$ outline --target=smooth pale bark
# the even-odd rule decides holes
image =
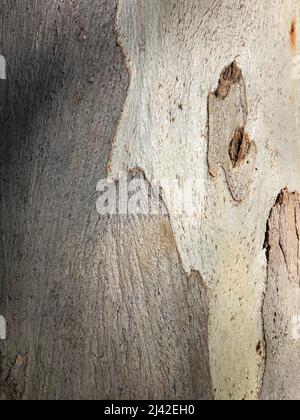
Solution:
[[[216,398],[259,398],[265,362],[262,352],[257,352],[257,346],[264,341],[262,307],[267,275],[264,245],[268,216],[280,190],[286,185],[297,190],[299,181],[298,103],[297,96],[298,82],[292,79],[294,54],[297,49],[297,23],[298,3],[293,1],[254,2],[244,1],[158,1],[145,2],[120,0],[117,23],[119,38],[125,54],[131,77],[129,92],[110,160],[109,173],[116,178],[120,171],[138,167],[143,169],[148,179],[178,179],[182,185],[186,179],[201,178],[201,187],[195,190],[196,211],[194,216],[170,214],[170,219],[185,271],[198,270],[211,293],[209,339],[210,366]],[[231,145],[237,130],[244,130],[243,145],[248,140],[251,145],[237,167],[230,161]],[[240,74],[229,70],[238,66]]]
[[[291,190],[299,190],[299,81],[293,80],[293,59],[298,47],[297,28],[299,2],[293,0],[255,1],[237,0],[116,0],[65,1],[3,0],[1,7],[0,26],[1,30],[0,51],[6,58],[8,80],[0,81],[1,225],[0,314],[7,318],[8,340],[0,343],[1,373],[0,391],[2,399],[141,398],[219,398],[250,399],[299,396],[287,380],[283,394],[269,384],[278,379],[271,364],[266,368],[264,323],[269,317],[268,300],[263,298],[269,280],[265,242],[267,221],[278,194],[286,185]],[[169,200],[165,200],[170,216],[102,217],[96,212],[96,185],[99,179],[109,176],[117,181],[121,172],[130,172],[138,168],[148,180],[194,180],[195,213],[174,215]]]

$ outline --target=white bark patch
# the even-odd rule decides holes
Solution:
[[[202,184],[196,188],[197,205],[194,216],[170,214],[171,223],[185,271],[198,270],[211,291],[210,324],[209,336],[211,368],[216,398],[255,399],[259,395],[264,365],[263,351],[257,351],[257,344],[263,342],[261,307],[266,278],[266,260],[263,248],[266,222],[270,208],[282,186],[287,184],[293,189],[299,178],[300,143],[297,139],[297,117],[298,101],[292,76],[292,58],[290,44],[290,24],[295,15],[296,4],[293,0],[251,2],[243,0],[226,1],[168,0],[119,0],[118,29],[119,41],[126,55],[131,78],[130,87],[109,163],[109,176],[117,180],[119,172],[138,167],[142,168],[148,179],[177,179],[182,183],[189,178],[201,178]],[[247,96],[247,118],[241,113],[240,122],[251,140],[255,142],[257,151],[250,147],[250,169],[244,166],[236,178],[236,168],[230,169],[220,162],[228,176],[210,177],[208,165],[208,120],[207,99],[209,92],[215,91],[222,69],[235,60],[242,70]],[[228,125],[236,131],[238,121],[227,111]],[[236,85],[228,95],[240,94],[240,88]],[[228,137],[224,141],[228,150]],[[234,97],[228,99],[232,105]]]

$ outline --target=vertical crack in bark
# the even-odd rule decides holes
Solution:
[[[232,140],[229,146],[229,155],[232,162],[233,168],[237,167],[240,163],[244,161],[250,149],[251,145],[251,143],[248,134],[246,133],[244,128],[238,128],[235,132]]]

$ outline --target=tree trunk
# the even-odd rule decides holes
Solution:
[[[0,399],[300,399],[299,362],[300,358],[299,195],[288,192],[299,190],[299,108],[296,57],[298,47],[297,26],[299,15],[299,0],[248,1],[242,0],[45,0],[2,0],[0,16],[0,52],[6,61],[6,80],[0,80],[1,227],[0,314],[6,320],[7,338],[0,341]],[[117,191],[126,175],[153,188],[153,180],[160,180],[162,209],[156,214],[99,214],[99,180],[110,178]],[[174,199],[186,184],[191,184],[192,208],[175,209]],[[176,180],[180,190],[167,194],[166,182]]]

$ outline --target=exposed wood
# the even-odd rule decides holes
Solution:
[[[299,334],[300,316],[300,244],[299,240],[300,224],[300,195],[284,190],[280,195],[276,204],[272,210],[268,225],[268,233],[266,246],[268,247],[268,272],[267,289],[263,311],[266,347],[266,367],[262,391],[262,399],[289,400],[300,400],[300,392],[299,374],[300,370],[300,338]]]

